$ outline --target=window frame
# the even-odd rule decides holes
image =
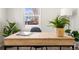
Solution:
[[[38,24],[37,25],[33,25],[25,24],[25,27],[29,26],[33,27],[31,26],[39,26],[41,23],[41,8],[36,8],[38,9],[38,13],[40,14],[36,15],[26,15],[25,12],[25,7],[23,11],[24,13],[24,24],[25,22],[25,17],[28,16],[38,16],[39,17],[38,20]]]

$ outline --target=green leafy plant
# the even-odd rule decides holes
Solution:
[[[52,25],[57,28],[64,28],[65,26],[66,25],[70,23],[69,19],[67,17],[59,16],[54,19],[55,20],[50,21],[51,25]]]
[[[71,36],[75,38],[75,41],[79,41],[79,32],[77,31],[72,31],[71,35],[73,35]]]
[[[71,29],[66,29],[65,31],[66,33],[70,33],[71,31]]]
[[[74,37],[75,41],[77,41],[78,43],[79,39],[79,32],[75,30],[73,31],[70,30],[72,29],[66,29],[65,32],[68,33],[70,34],[68,35],[72,35],[70,36]]]
[[[66,33],[70,36],[71,36],[71,29],[66,29],[65,32]]]
[[[78,31],[72,31],[71,35],[74,37],[75,37],[79,36],[79,35]]]
[[[72,31],[71,34],[71,36],[75,38],[75,41],[79,41],[79,32],[77,31]]]
[[[3,36],[5,36],[5,37],[15,33],[19,31],[20,31],[17,27],[15,22],[13,22],[7,21],[8,25],[4,26],[3,31]]]
[[[79,42],[79,36],[77,36],[76,38],[75,36],[75,41]]]

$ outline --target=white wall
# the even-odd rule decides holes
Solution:
[[[60,8],[45,8],[41,10],[41,23],[42,27],[41,25],[43,31],[46,31],[51,32],[55,29],[54,28],[47,26],[49,25],[49,21],[53,19],[58,15],[60,15]],[[73,12],[72,16],[70,18],[70,29],[74,30],[78,30],[79,32],[79,8],[73,8],[74,11]]]
[[[52,18],[53,20],[58,14],[59,16],[60,10],[61,9],[55,8],[42,8],[41,11],[41,15],[39,27],[43,30],[41,31],[52,31],[54,30],[50,27],[49,26],[49,22]],[[23,9],[19,8],[20,9],[16,8],[10,8],[8,9],[7,10],[7,17],[8,15],[7,19],[12,20],[14,20],[18,23],[19,27],[23,28],[25,28],[20,26],[24,26],[23,21],[24,17],[23,16]],[[32,26],[26,26],[25,30],[26,28],[26,30],[29,29],[29,31],[31,27],[34,27]]]
[[[4,8],[0,8],[0,34],[2,31],[2,29],[5,24],[6,16],[6,9]]]
[[[2,24],[5,24],[5,21],[7,19],[12,21],[16,21],[19,27],[19,28],[24,29],[24,24],[23,21],[24,21],[23,10],[22,8],[7,8],[7,9],[0,9],[0,25],[1,25],[1,22]],[[60,8],[43,8],[41,9],[41,19],[40,19],[41,21],[39,26],[42,29],[42,31],[48,32],[47,31],[50,32],[53,31],[54,28],[49,27],[49,21],[55,18],[55,17],[60,14]],[[79,9],[76,10],[76,13],[75,16],[74,16],[70,19],[71,20],[71,27],[70,28],[74,30],[76,29],[76,30],[79,30]],[[25,30],[27,30],[28,28],[30,28],[29,26],[26,26]],[[0,26],[1,27],[1,26]]]
[[[73,13],[73,14],[70,18],[70,28],[73,30],[78,30],[79,32],[79,8],[75,8],[77,9],[72,8],[74,9]]]
[[[23,21],[24,18],[23,13],[23,9],[21,8],[8,8],[7,11],[7,19],[13,21],[15,21],[21,30],[21,28],[24,28],[24,19]]]
[[[41,11],[41,24],[42,30],[46,32],[46,31],[50,32],[53,31],[53,28],[49,26],[49,21],[53,19],[59,15],[60,13],[60,9],[58,8],[42,8]]]

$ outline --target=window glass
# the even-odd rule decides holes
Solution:
[[[39,9],[37,8],[25,8],[24,14],[25,20],[25,24],[28,25],[38,25],[39,23]]]

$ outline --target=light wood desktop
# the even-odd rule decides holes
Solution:
[[[74,42],[75,42],[73,37],[66,35],[63,37],[58,37],[56,33],[50,32],[33,32],[31,35],[27,36],[23,36],[15,35],[18,33],[13,34],[9,36],[4,39],[4,42],[5,50],[7,46],[18,46],[16,47],[25,46],[53,46],[51,47],[55,46],[59,46],[61,50],[61,47],[65,47],[69,46],[73,47],[71,48],[74,49]]]

